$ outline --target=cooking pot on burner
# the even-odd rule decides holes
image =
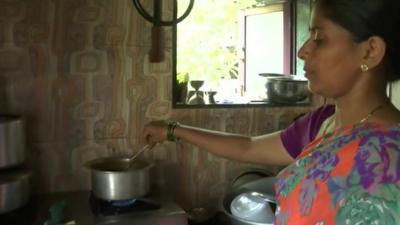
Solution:
[[[101,158],[90,161],[85,165],[91,172],[91,183],[92,191],[95,197],[106,200],[124,200],[141,197],[145,195],[149,192],[150,181],[149,176],[149,171],[152,166],[152,163],[140,159],[136,159],[131,162],[128,161],[129,157],[104,157],[106,158]],[[132,163],[129,166],[128,163]]]

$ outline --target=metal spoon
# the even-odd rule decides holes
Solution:
[[[129,169],[136,158],[142,153],[147,150],[151,149],[154,145],[152,145],[146,144],[145,146],[141,148],[138,152],[131,157],[125,160],[127,167],[126,165],[126,169]]]

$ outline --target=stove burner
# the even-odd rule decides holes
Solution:
[[[91,192],[89,199],[90,206],[92,213],[96,216],[112,216],[141,211],[156,210],[161,208],[161,204],[157,201],[149,196],[133,199],[122,200],[118,200],[110,201],[101,199],[96,197]]]
[[[129,200],[124,200],[112,201],[108,202],[113,206],[120,207],[126,207],[135,203],[137,199],[127,199]]]

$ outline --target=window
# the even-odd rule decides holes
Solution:
[[[241,73],[240,73],[245,92],[249,100],[255,102],[260,101],[264,101],[266,98],[264,83],[265,78],[259,75],[263,73],[292,74],[294,70],[292,60],[291,51],[292,35],[286,35],[292,33],[291,29],[290,14],[291,11],[289,3],[283,3],[279,4],[273,4],[268,6],[249,9],[241,10],[240,25],[241,44],[243,53],[243,57],[240,61],[239,65]]]
[[[213,105],[258,104],[266,102],[264,82],[259,73],[282,73],[287,74],[294,73],[295,67],[295,57],[293,53],[295,46],[294,41],[293,8],[291,2],[284,2],[267,4],[262,0],[203,0],[196,1],[190,15],[174,28],[175,49],[174,56],[173,102],[175,107],[191,105]],[[180,2],[179,9],[185,10],[185,4]]]

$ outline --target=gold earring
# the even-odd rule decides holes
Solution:
[[[360,67],[362,72],[366,72],[370,69],[369,68],[367,64],[361,64],[361,66]]]

